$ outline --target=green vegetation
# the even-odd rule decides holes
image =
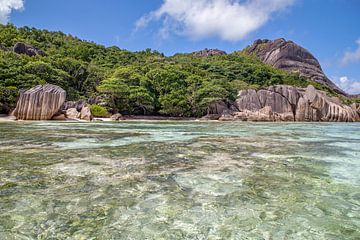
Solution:
[[[263,64],[256,58],[241,52],[237,52],[227,55],[201,58],[195,57],[190,54],[178,54],[174,56],[167,57],[160,53],[149,49],[141,52],[131,52],[114,47],[106,47],[90,42],[59,32],[52,32],[25,27],[17,28],[12,25],[0,25],[0,44],[10,48],[18,42],[23,42],[41,49],[47,53],[46,57],[19,55],[9,51],[0,51],[0,112],[7,112],[14,107],[18,91],[40,84],[48,83],[55,84],[66,90],[68,100],[75,100],[84,99],[101,95],[106,101],[107,107],[114,109],[124,114],[161,114],[171,116],[200,116],[206,113],[207,108],[211,102],[219,100],[230,103],[235,99],[238,89],[259,88],[275,84],[286,84],[304,87],[309,84],[307,80]],[[93,106],[93,111],[103,113],[98,107]]]
[[[110,117],[110,113],[108,111],[105,107],[94,104],[90,106],[90,109],[93,116],[96,117],[103,118]]]

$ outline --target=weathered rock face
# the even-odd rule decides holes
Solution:
[[[84,106],[81,110],[80,115],[80,119],[88,121],[91,121],[93,118],[90,108],[88,106]]]
[[[302,76],[306,78],[314,81],[324,85],[328,87],[336,92],[341,94],[346,95],[346,93],[338,87],[330,80],[326,76],[323,71],[317,59],[307,50],[291,41],[287,41],[284,39],[278,39],[274,41],[266,40],[257,40],[246,50],[250,53],[255,53],[261,60],[263,62],[272,66],[276,68],[283,69],[292,72],[298,72]]]
[[[338,100],[328,97],[325,93],[318,91],[312,86],[308,86],[305,93],[299,100],[298,106],[296,112],[296,121],[308,121],[341,122],[350,122],[359,121],[359,117],[357,112],[349,106],[341,104],[339,104]]]
[[[71,119],[76,119],[80,117],[80,113],[78,112],[76,108],[70,108],[66,110],[65,114],[66,118]]]
[[[25,54],[29,56],[46,56],[47,54],[41,50],[37,48],[27,44],[18,42],[20,43],[16,43],[16,44],[13,49],[14,52],[20,54]]]
[[[207,114],[210,115],[220,115],[226,110],[228,110],[228,108],[227,104],[223,101],[219,100],[220,101],[215,101],[209,104],[207,111]]]
[[[218,49],[209,49],[205,48],[204,50],[193,52],[192,54],[197,57],[204,57],[220,55],[226,55],[226,52]]]
[[[290,86],[282,85],[272,86],[267,89],[263,89],[258,91],[252,90],[243,90],[239,92],[238,97],[234,104],[233,109],[236,111],[232,114],[235,119],[255,121],[309,121],[350,122],[359,121],[360,119],[358,112],[352,107],[342,104],[339,99],[329,97],[323,92],[317,90],[311,85],[305,89],[301,89]]]
[[[14,115],[17,119],[24,120],[50,120],[57,113],[64,102],[66,97],[66,92],[61,88],[57,86],[48,84],[43,86],[40,85],[21,93],[15,110],[14,111]]]

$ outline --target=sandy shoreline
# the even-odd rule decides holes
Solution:
[[[171,121],[199,121],[202,119],[195,118],[175,117],[152,116],[151,116],[123,116],[123,117],[120,121]],[[0,115],[0,122],[10,122],[17,121],[15,117],[13,116],[4,115]],[[94,118],[92,122],[118,122],[110,119],[112,118]],[[88,122],[88,121],[77,119],[68,119],[64,121],[58,120],[49,120],[47,121],[62,122]],[[206,121],[208,120],[204,120],[202,121]]]

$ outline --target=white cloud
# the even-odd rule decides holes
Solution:
[[[274,13],[284,10],[293,4],[297,0],[165,0],[159,9],[148,14],[139,19],[136,23],[137,29],[145,27],[152,21],[157,21],[161,20],[163,25],[160,31],[161,35],[166,36],[173,32],[179,35],[184,35],[194,39],[199,39],[214,36],[220,37],[221,39],[229,41],[237,41],[242,39],[268,22]]]
[[[359,39],[356,41],[357,45],[358,45],[356,50],[354,51],[349,51],[345,52],[343,58],[341,60],[341,64],[343,65],[347,65],[347,64],[355,62],[360,61],[360,39]]]
[[[343,76],[341,77],[334,77],[333,80],[337,86],[344,90],[346,92],[350,94],[360,94],[360,82],[358,81],[352,80],[347,77],[348,76]]]
[[[11,14],[12,10],[21,10],[24,6],[24,0],[0,0],[0,22],[1,24],[5,24],[8,22],[10,14]]]

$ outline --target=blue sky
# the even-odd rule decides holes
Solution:
[[[217,48],[230,52],[242,49],[258,38],[276,39],[282,37],[294,41],[311,51],[318,58],[327,76],[347,91],[353,93],[360,93],[360,1],[356,0],[120,0],[24,0],[0,0],[0,23],[11,22],[18,26],[27,26],[64,32],[108,46],[114,45],[133,51],[151,48],[169,55],[179,52],[190,52],[205,48]]]

